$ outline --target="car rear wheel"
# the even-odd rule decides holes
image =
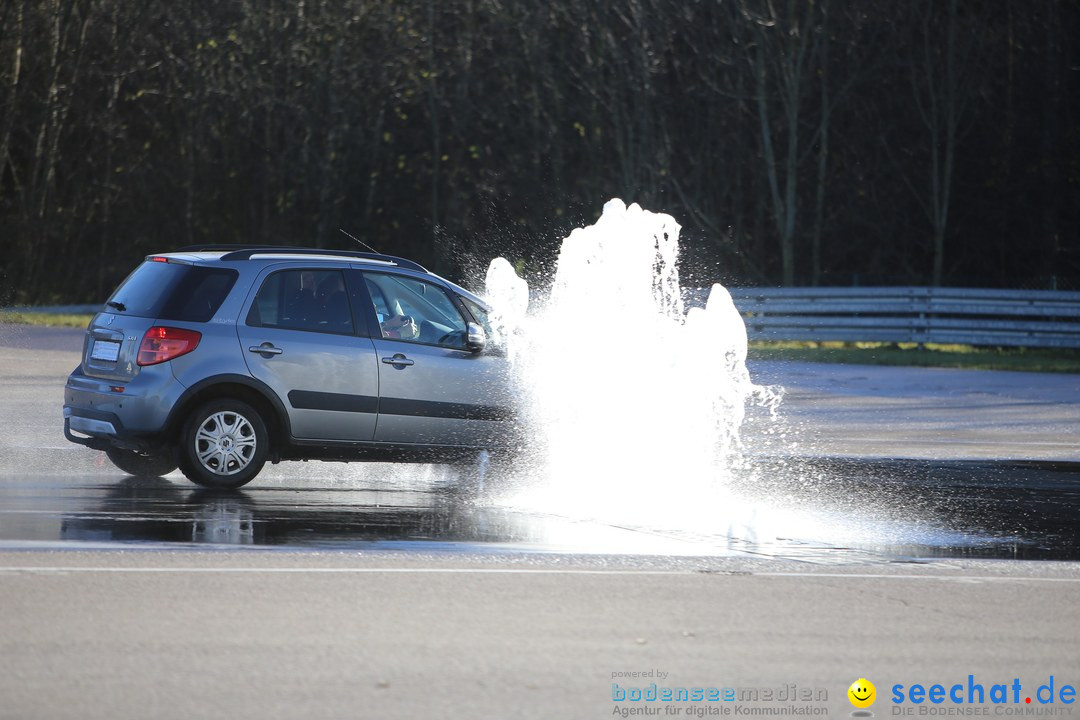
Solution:
[[[205,403],[189,416],[182,434],[180,452],[180,468],[190,480],[204,487],[219,488],[237,488],[247,483],[259,473],[268,455],[269,437],[265,422],[254,408],[240,400],[220,399]]]
[[[111,447],[106,450],[106,455],[113,464],[127,474],[136,477],[158,477],[166,475],[176,469],[178,464],[170,452],[160,452],[145,454],[140,454],[130,450],[115,447]]]

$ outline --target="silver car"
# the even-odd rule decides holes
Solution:
[[[317,459],[338,460],[453,461],[510,445],[515,415],[505,352],[487,345],[489,308],[479,297],[405,259],[372,253],[258,246],[204,246],[150,256],[127,277],[87,328],[81,364],[69,376],[65,391],[65,435],[70,441],[103,451],[123,471],[136,476],[166,474],[177,467],[197,485],[237,488],[257,476],[266,461]]]

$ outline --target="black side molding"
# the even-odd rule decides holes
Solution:
[[[378,398],[373,396],[354,395],[311,391],[292,390],[287,395],[292,408],[376,414],[378,410]]]
[[[392,415],[430,417],[454,419],[497,421],[512,420],[516,414],[511,408],[492,406],[417,400],[384,397],[379,401],[379,414]]]

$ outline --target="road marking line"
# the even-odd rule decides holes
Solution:
[[[398,567],[384,568],[277,568],[221,567],[202,568],[194,567],[84,567],[9,566],[0,568],[0,573],[22,572],[29,573],[222,573],[274,574],[302,573],[323,574],[534,574],[540,575],[573,574],[614,575],[699,575],[698,571],[609,570],[482,568],[402,568]]]
[[[894,579],[917,580],[932,580],[976,583],[981,582],[1009,582],[1024,581],[1049,582],[1080,583],[1080,578],[1013,576],[922,575],[914,574],[854,573],[839,573],[755,572],[750,574],[769,577],[810,577],[856,579]]]
[[[263,574],[422,574],[558,575],[675,576],[755,577],[907,580],[928,580],[965,583],[1004,582],[1080,583],[1080,578],[1061,577],[933,575],[869,573],[767,572],[688,570],[602,570],[562,568],[554,569],[502,568],[414,568],[392,567],[350,568],[310,568],[288,567],[277,568],[233,567],[148,567],[0,566],[0,573],[56,574],[77,573],[120,573]]]

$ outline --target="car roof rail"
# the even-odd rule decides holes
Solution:
[[[426,273],[427,269],[413,261],[399,257],[385,254],[347,250],[337,250],[290,246],[237,244],[207,244],[187,246],[173,252],[211,252],[226,251],[219,260],[226,261],[248,260],[255,254],[277,253],[295,255],[327,256],[344,257],[390,262],[400,267]]]

